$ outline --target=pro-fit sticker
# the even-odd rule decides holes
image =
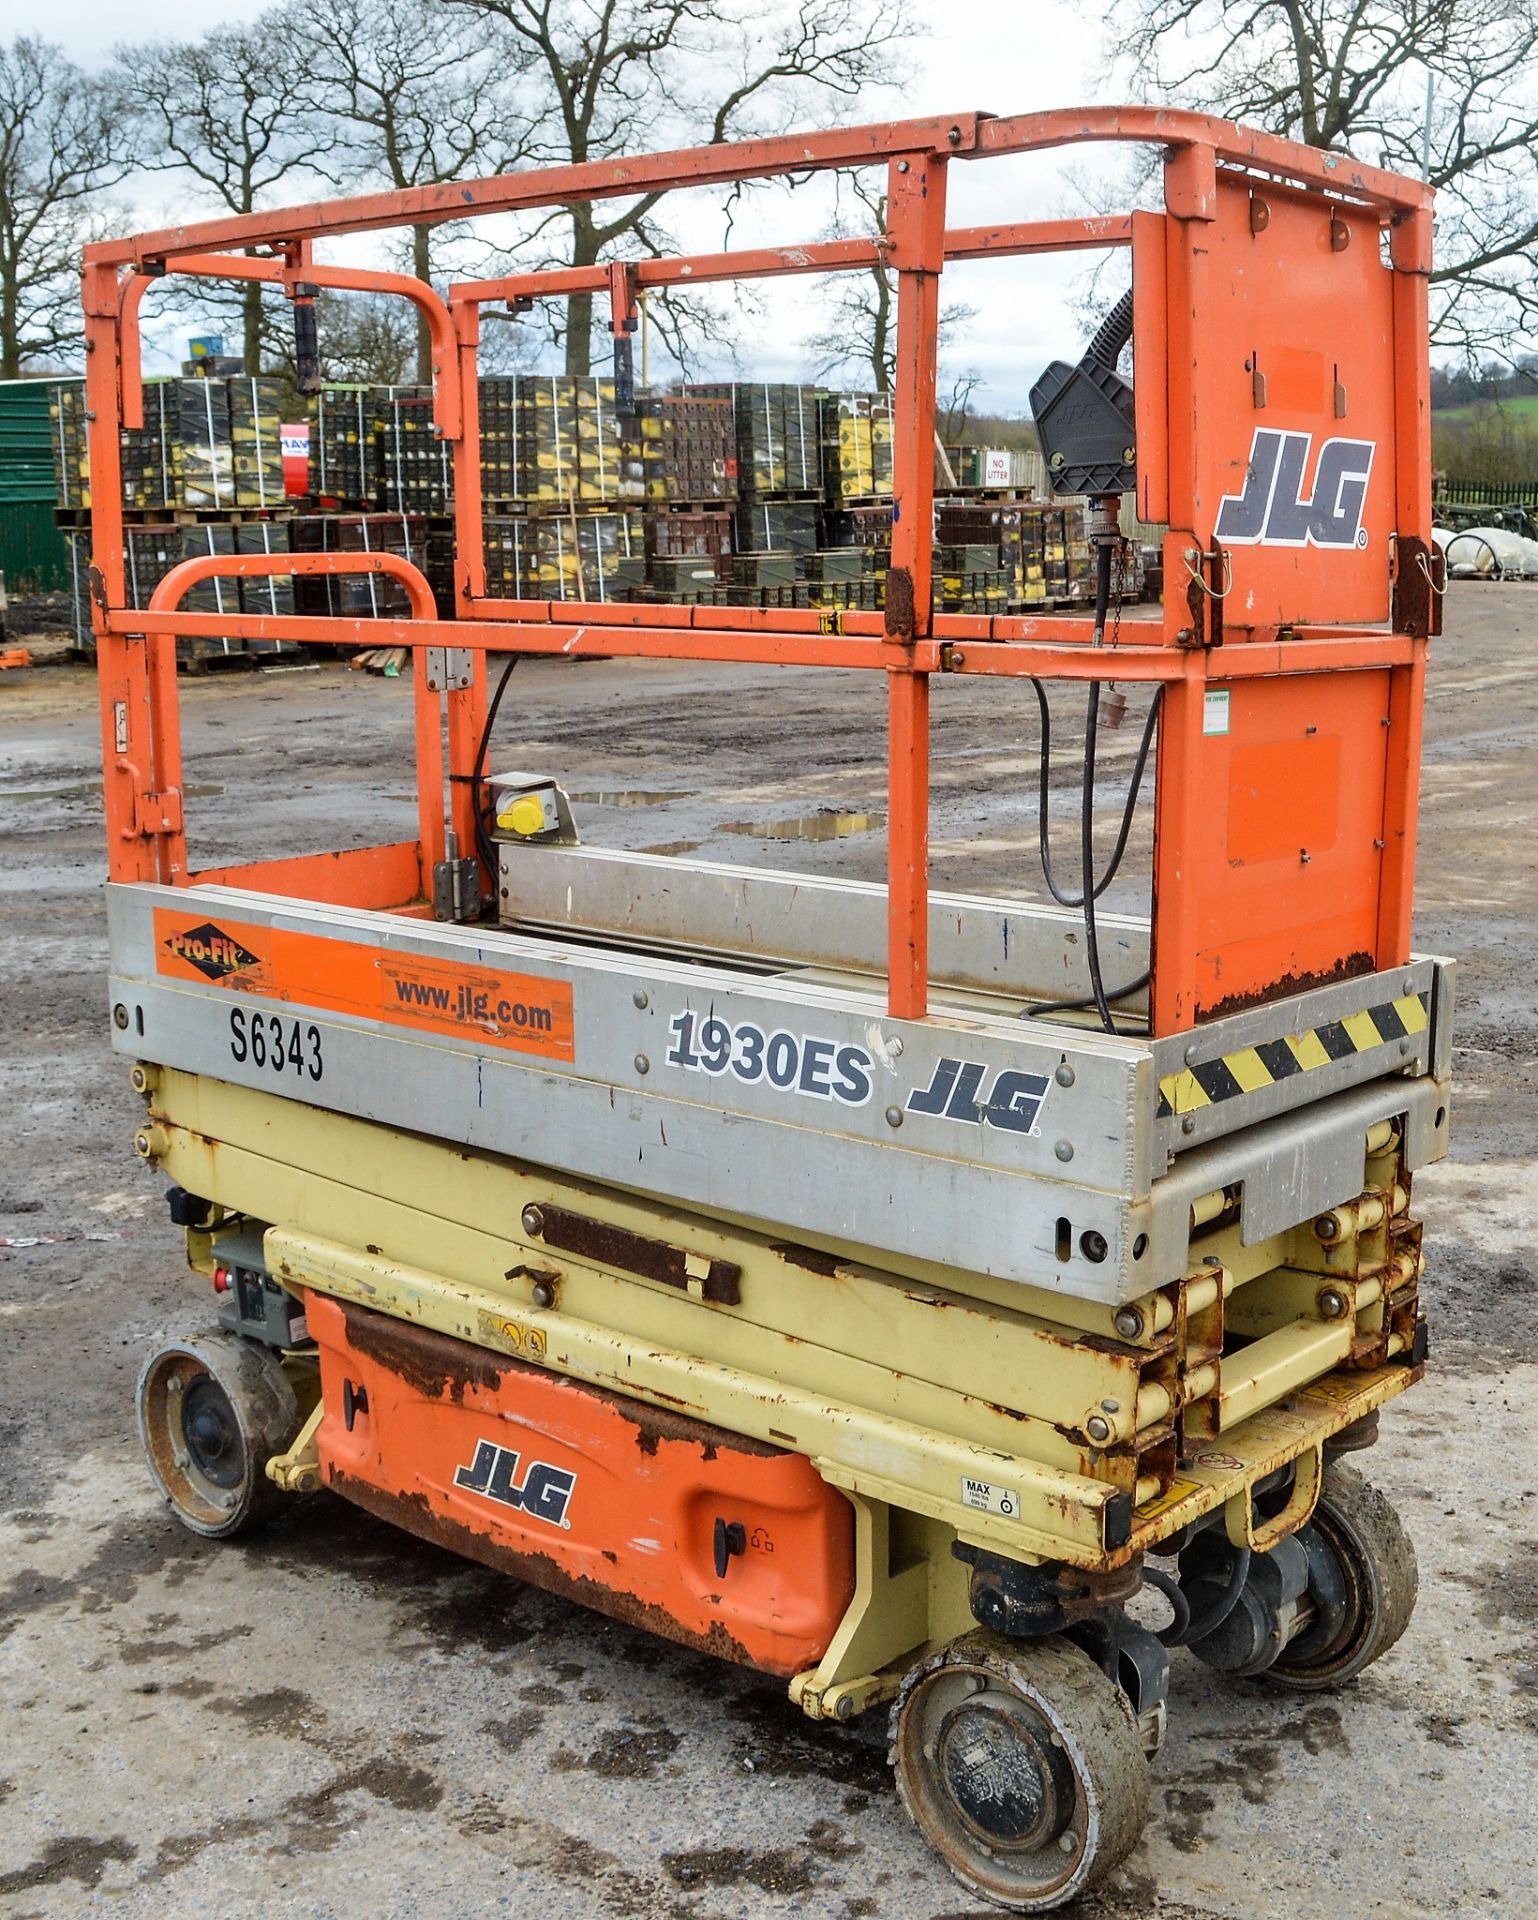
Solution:
[[[161,977],[214,985],[235,993],[307,1008],[324,1009],[559,1060],[574,1059],[573,988],[566,982],[403,952],[391,948],[157,908],[154,915],[156,966]],[[252,1043],[243,1018],[237,1033],[232,1012],[231,1052],[241,1061],[240,1045]],[[260,1045],[270,1060],[279,1037],[268,1032]]]

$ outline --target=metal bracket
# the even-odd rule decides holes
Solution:
[[[470,649],[457,647],[427,647],[426,653],[427,690],[436,693],[463,691],[470,687],[472,678],[472,653]]]
[[[325,1410],[323,1400],[318,1399],[296,1438],[285,1452],[269,1458],[265,1465],[266,1477],[283,1490],[296,1493],[314,1492],[320,1485],[319,1457],[317,1435]]]
[[[433,865],[433,908],[435,920],[441,922],[463,922],[476,918],[479,911],[479,866],[476,860],[451,857]]]
[[[153,837],[178,834],[184,829],[182,794],[180,788],[169,788],[161,792],[139,793],[134,796],[135,820],[135,835],[142,837]]]

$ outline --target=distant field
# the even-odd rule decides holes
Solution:
[[[1490,402],[1471,403],[1456,407],[1436,409],[1433,414],[1433,426],[1471,422],[1486,408],[1497,410],[1529,425],[1538,426],[1538,395],[1526,395]]]

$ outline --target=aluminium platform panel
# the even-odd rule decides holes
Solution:
[[[878,983],[830,984],[394,914],[322,906],[225,887],[109,886],[114,1047],[124,1055],[259,1088],[329,1109],[843,1246],[885,1252],[1111,1303],[1139,1295],[1183,1270],[1190,1207],[1209,1166],[1246,1185],[1246,1238],[1258,1238],[1339,1200],[1340,1141],[1381,1113],[1426,1113],[1437,1083],[1405,1084],[1428,1070],[1429,1037],[1398,1068],[1399,1078],[1355,1089],[1350,1099],[1197,1148],[1169,1179],[1159,1141],[1157,1064],[1151,1043],[939,1004],[923,1022],[891,1020]],[[1420,1117],[1411,1146],[1435,1158],[1430,1119]],[[1337,1090],[1329,1073],[1316,1076],[1321,1100]]]

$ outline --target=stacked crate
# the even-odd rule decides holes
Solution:
[[[786,551],[802,554],[811,553],[819,548],[819,509],[815,502],[805,501],[745,499],[737,506],[734,523],[736,548],[743,553]]]
[[[265,509],[282,504],[284,495],[278,425],[279,400],[276,382],[244,378],[150,380],[143,384],[144,425],[120,434],[123,507],[131,513]],[[83,388],[60,385],[51,408],[59,504],[66,510],[82,510],[91,504]]]
[[[1030,501],[991,502],[951,500],[936,504],[936,541],[946,546],[990,544],[998,553],[998,562],[1008,575],[1009,603],[1017,608],[1047,601],[1045,539],[1048,514],[1062,512]]]
[[[279,425],[283,406],[281,383],[267,377],[238,375],[217,383],[226,388],[233,477],[233,505],[242,509],[269,510],[286,506]],[[185,382],[181,385],[209,385],[213,382]]]
[[[525,477],[522,452],[520,381],[513,377],[484,377],[479,381],[478,406],[482,500],[492,506],[518,501],[522,496]]]
[[[738,487],[743,497],[758,499],[820,493],[822,481],[821,449],[819,444],[818,389],[791,383],[693,383],[683,389],[688,396],[730,401],[734,425]]]
[[[645,550],[648,558],[684,558],[706,556],[719,560],[733,551],[733,513],[727,508],[715,509],[702,507],[694,510],[647,513],[645,520]]]
[[[378,437],[382,425],[378,397],[381,389],[359,384],[327,384],[312,397],[310,415],[309,491],[313,497],[339,506],[358,508],[375,506],[379,500]]]
[[[645,578],[644,534],[640,513],[623,510],[537,517],[487,516],[484,523],[488,592],[492,597],[552,601],[606,601],[627,597]]]
[[[568,507],[574,503],[596,505],[641,500],[644,496],[643,462],[634,416],[618,413],[614,380],[588,376],[527,376],[518,380],[519,440],[520,498],[532,504]]]
[[[639,406],[639,428],[645,497],[649,503],[679,503],[698,505],[714,501],[730,501],[736,498],[738,469],[732,408],[729,399],[684,393],[672,393],[644,398]]]
[[[142,608],[160,579],[183,558],[288,547],[283,523],[261,518],[284,504],[280,433],[281,389],[276,381],[239,375],[145,381],[143,388],[144,425],[120,434],[126,587],[129,604]],[[60,386],[55,393],[52,421],[60,520],[75,522],[92,504],[83,388]],[[201,582],[182,601],[188,612],[244,612],[243,593],[285,610],[285,589],[226,579]],[[87,652],[95,650],[85,586],[91,535],[82,525],[70,531],[78,645]],[[184,664],[269,650],[273,645],[199,636],[179,639],[177,657]]]
[[[814,553],[806,557],[804,569],[808,583],[809,604],[815,608],[879,610],[884,603],[884,584],[889,556],[877,549],[860,546],[845,546]]]
[[[183,609],[196,612],[286,615],[295,612],[292,575],[244,577],[218,576],[196,583],[182,599]],[[180,527],[180,559],[193,558],[208,554],[289,553],[288,524],[268,521],[232,522],[207,521]],[[179,641],[179,654],[186,648],[198,648],[197,657],[298,653],[296,643],[257,638],[237,640],[218,638]]]
[[[892,542],[893,511],[890,504],[827,510],[823,516],[827,546],[832,547],[866,548],[889,555]]]
[[[862,392],[843,392],[822,397],[820,412],[824,471],[829,501],[834,507],[857,501],[869,503],[893,493],[893,409],[890,395]]]
[[[376,513],[298,515],[288,523],[291,552],[395,553],[423,571],[441,612],[451,612],[453,605],[453,541],[447,530],[433,528],[425,516]],[[301,614],[348,618],[410,618],[411,607],[404,585],[386,574],[368,572],[294,577],[295,610]]]
[[[434,429],[432,388],[419,385],[397,385],[376,389],[378,417],[377,433],[378,503],[392,513],[440,515],[451,512],[453,499],[453,467],[451,447]]]
[[[1008,609],[1010,580],[997,544],[968,543],[935,547],[933,559],[933,591],[936,611],[1003,615]]]

